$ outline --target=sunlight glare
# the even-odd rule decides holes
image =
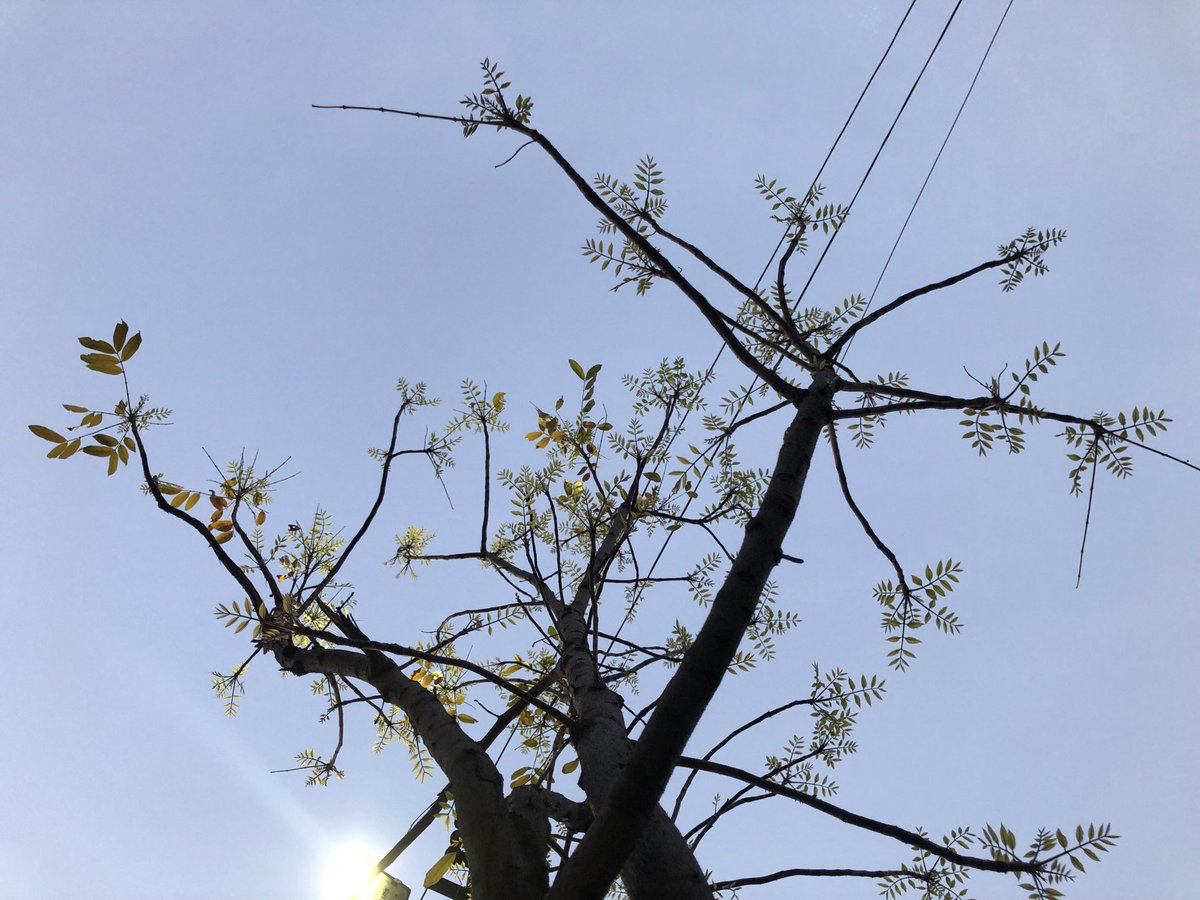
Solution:
[[[377,876],[368,887],[363,884],[378,858],[361,845],[345,845],[334,852],[326,868],[323,883],[322,895],[323,900],[376,900],[386,879]]]

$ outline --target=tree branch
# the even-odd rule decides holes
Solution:
[[[749,522],[738,554],[694,642],[664,690],[623,771],[575,854],[561,868],[546,900],[598,900],[603,897],[654,809],[697,722],[720,684],[757,607],[768,576],[780,559],[782,543],[794,516],[821,429],[827,423],[832,397],[832,373],[818,371],[783,439],[776,464],[759,511]]]
[[[850,825],[891,838],[955,864],[975,869],[1003,873],[1038,873],[1046,863],[1011,862],[966,855],[941,845],[915,832],[847,811],[828,802],[729,765],[682,756],[677,763],[680,767],[697,769],[726,776],[780,796],[794,800]]]
[[[713,883],[712,887],[714,891],[724,891],[746,886],[766,884],[792,877],[853,877],[872,878],[909,877],[921,879],[923,873],[903,869],[883,870],[800,868],[793,868],[759,876],[750,876]]]
[[[918,297],[944,289],[990,269],[1000,267],[1022,258],[1029,252],[1030,248],[1024,251],[987,261],[946,279],[920,287],[901,295],[889,303],[850,325],[837,340],[833,342],[823,355],[827,358],[835,358],[857,333],[889,313]]]

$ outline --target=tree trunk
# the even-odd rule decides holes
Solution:
[[[543,900],[548,884],[547,847],[541,827],[509,809],[504,796],[505,780],[485,751],[465,733],[433,694],[415,682],[384,654],[370,649],[363,653],[315,647],[297,648],[288,644],[275,648],[275,656],[285,670],[297,674],[311,673],[352,678],[371,684],[385,701],[400,707],[411,720],[440,769],[446,775],[454,798],[460,836],[470,869],[472,900]]]
[[[616,872],[625,864],[646,824],[653,820],[659,800],[696,725],[716,691],[757,608],[769,574],[782,558],[782,544],[794,517],[820,433],[829,420],[836,377],[830,370],[817,371],[783,438],[773,473],[757,514],[748,522],[739,551],[693,644],[663,692],[628,761],[576,853],[561,867],[547,900],[600,900]]]

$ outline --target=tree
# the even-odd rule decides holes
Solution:
[[[401,442],[401,422],[435,404],[423,384],[404,383],[387,446],[373,451],[381,470],[378,494],[368,514],[345,542],[324,513],[266,537],[267,505],[282,476],[243,457],[227,466],[210,488],[157,474],[144,436],[170,413],[129,390],[127,367],[142,341],[121,322],[110,339],[81,338],[87,368],[125,380],[125,394],[111,410],[67,404],[82,419],[66,433],[31,425],[57,459],[82,453],[103,459],[110,475],[132,462],[158,508],[198,533],[245,596],[216,610],[226,624],[252,635],[248,660],[216,680],[216,690],[234,708],[249,663],[269,654],[284,672],[313,677],[339,725],[337,745],[328,758],[308,750],[298,760],[314,783],[336,776],[343,718],[361,706],[372,710],[378,742],[404,742],[419,769],[434,763],[448,781],[418,827],[447,816],[456,827],[445,855],[430,869],[427,884],[447,896],[498,897],[602,897],[618,872],[630,896],[698,897],[785,877],[834,874],[880,879],[889,897],[917,887],[930,896],[965,896],[963,882],[975,870],[1014,873],[1032,896],[1056,896],[1059,884],[1115,840],[1107,825],[1035,833],[1028,854],[1005,825],[951,831],[941,841],[834,806],[828,772],[850,752],[857,709],[882,697],[879,677],[816,669],[809,694],[753,717],[700,758],[683,755],[689,737],[727,673],[770,659],[773,639],[796,624],[795,614],[779,610],[770,578],[777,566],[802,562],[784,547],[817,447],[826,440],[845,501],[895,574],[876,588],[893,669],[911,664],[922,627],[957,632],[959,619],[947,601],[962,568],[950,558],[908,570],[876,532],[851,493],[839,442],[839,427],[864,449],[889,416],[961,409],[964,435],[981,455],[1000,444],[1013,454],[1024,448],[1023,424],[1057,422],[1068,445],[1072,487],[1090,497],[1098,468],[1129,475],[1129,447],[1141,447],[1171,420],[1145,406],[1115,416],[1060,413],[1034,404],[1031,388],[1063,356],[1060,347],[1041,342],[1018,371],[981,380],[974,396],[916,390],[901,372],[860,379],[841,358],[856,334],[915,300],[996,268],[1005,291],[1046,270],[1046,252],[1066,236],[1057,229],[1027,231],[1001,245],[995,257],[873,309],[858,295],[830,308],[802,307],[788,280],[788,265],[816,229],[835,236],[850,207],[825,203],[815,183],[798,198],[766,177],[758,183],[785,235],[770,291],[747,284],[666,225],[662,172],[646,157],[630,180],[582,177],[531,121],[532,100],[509,97],[502,73],[485,60],[483,88],[458,116],[380,110],[449,121],[471,135],[481,126],[519,135],[546,154],[601,217],[600,236],[585,243],[584,254],[642,294],[657,281],[668,281],[690,301],[753,380],[707,413],[714,377],[671,359],[626,379],[635,418],[619,429],[596,398],[602,366],[571,363],[580,399],[545,404],[526,438],[545,455],[539,467],[494,470],[492,440],[508,429],[506,396],[464,381],[461,408],[417,445]],[[462,609],[443,620],[432,643],[380,641],[360,621],[342,569],[384,506],[394,465],[405,457],[425,457],[440,478],[470,436],[482,455],[481,521],[470,523],[471,539],[435,553],[432,535],[416,526],[397,537],[394,562],[405,575],[426,564],[478,562],[501,581],[510,600]],[[913,862],[882,870],[790,870],[711,884],[692,849],[724,815],[750,803],[779,796],[915,848]],[[810,712],[812,734],[795,738],[756,774],[715,760],[726,742],[793,708]],[[668,636],[632,638],[626,628],[650,588],[666,591],[672,583],[691,592],[707,611],[695,632],[678,621]],[[672,774],[681,769],[729,778],[736,793],[687,831],[661,801]],[[740,428],[785,420],[774,465],[762,470],[741,464],[732,440]],[[695,564],[665,576],[645,567],[647,540],[666,532],[702,550]],[[467,638],[515,624],[528,632],[529,644],[470,658]],[[533,759],[505,778],[488,750],[506,732],[525,744]],[[672,672],[653,704],[637,712],[623,694],[657,666]],[[724,312],[675,259],[686,259],[723,283],[736,303]],[[511,512],[496,526],[491,495],[501,487],[509,494]],[[503,710],[489,714],[480,695],[489,684],[507,701]],[[577,772],[582,802],[553,787]],[[482,709],[493,721],[484,734],[472,712]],[[192,514],[207,493],[211,514]]]

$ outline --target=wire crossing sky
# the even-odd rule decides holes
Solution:
[[[10,3],[0,13],[2,351],[16,388],[3,408],[10,503],[3,536],[10,553],[2,604],[10,626],[8,727],[0,752],[8,777],[0,836],[0,898],[319,898],[327,860],[350,843],[382,855],[442,784],[412,779],[404,752],[370,753],[370,724],[348,722],[344,781],[316,790],[285,770],[299,751],[335,740],[308,690],[257,667],[237,719],[227,720],[209,682],[245,655],[211,612],[242,597],[192,535],[155,515],[132,474],[50,459],[25,425],[48,420],[61,402],[109,404],[113,387],[78,364],[75,339],[126,320],[145,337],[132,371],[133,389],[174,410],[172,426],[151,433],[157,463],[198,482],[244,450],[271,464],[292,458],[271,521],[307,521],[318,506],[351,531],[371,503],[377,470],[364,451],[387,439],[397,376],[424,381],[451,406],[463,376],[507,393],[514,440],[492,449],[504,466],[531,462],[523,426],[577,383],[566,362],[603,363],[596,399],[624,411],[619,376],[682,354],[695,370],[713,360],[713,334],[665,284],[643,297],[619,292],[579,255],[595,217],[533,147],[498,169],[520,142],[483,130],[466,142],[456,126],[312,109],[312,103],[380,105],[455,115],[488,56],[535,102],[534,121],[582,172],[626,176],[647,152],[664,171],[670,226],[750,284],[780,237],[753,180],[775,178],[799,192],[819,170],[827,202],[855,205],[820,271],[816,241],[792,272],[813,276],[805,302],[829,307],[878,283],[880,302],[978,263],[1028,226],[1066,228],[1069,239],[1047,257],[1051,272],[1006,295],[986,276],[909,307],[856,338],[851,365],[865,377],[903,369],[916,384],[960,390],[1030,356],[1030,346],[1061,341],[1068,355],[1039,387],[1044,404],[1088,414],[1149,404],[1175,418],[1158,447],[1196,461],[1200,414],[1191,366],[1200,310],[1190,266],[1200,235],[1197,165],[1200,13],[1193,3],[973,2],[763,4],[617,4],[597,15],[569,4],[215,3]],[[1073,587],[1086,503],[1069,496],[1062,442],[1047,428],[1031,429],[1025,454],[978,459],[962,439],[957,415],[891,421],[867,453],[842,447],[855,498],[903,559],[961,559],[963,635],[926,642],[911,672],[887,673],[872,588],[889,571],[844,506],[827,452],[817,463],[787,549],[806,562],[780,575],[781,601],[803,618],[773,663],[728,680],[689,752],[698,756],[746,715],[792,698],[813,664],[888,675],[886,699],[859,718],[858,753],[836,769],[839,805],[934,834],[1000,820],[1026,834],[1042,823],[1112,822],[1122,842],[1067,893],[1074,900],[1191,896],[1190,849],[1200,828],[1196,684],[1199,482],[1191,472],[1141,453],[1132,480],[1098,479],[1082,586]],[[376,631],[432,630],[474,580],[434,568],[398,582],[384,565],[395,533],[419,523],[447,543],[479,534],[473,459],[440,484],[412,468],[347,572]],[[912,854],[799,808],[729,816],[700,844],[700,862],[720,880],[769,871],[747,836],[769,833],[793,843],[796,866],[897,866]],[[745,897],[874,897],[873,885],[835,880],[765,885]],[[445,848],[433,828],[390,869],[413,885]],[[728,748],[751,769],[804,724],[783,724]],[[764,464],[776,435],[739,430],[741,454]],[[638,623],[696,615],[648,594]],[[972,881],[982,897],[1017,896],[1009,879]],[[702,774],[691,796],[705,805],[723,784]],[[878,157],[872,158],[919,74],[921,81]]]

